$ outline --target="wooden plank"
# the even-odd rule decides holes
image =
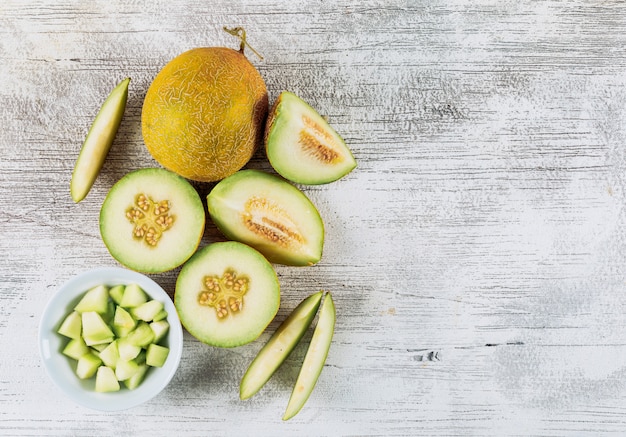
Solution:
[[[620,1],[386,1],[290,2],[97,1],[5,0],[0,6],[0,336],[0,435],[456,435],[620,435],[626,428],[626,350],[624,286],[626,271],[624,192],[626,125],[626,11]],[[129,170],[156,165],[143,146],[140,129],[142,99],[153,77],[169,59],[189,48],[204,45],[238,45],[221,27],[245,25],[250,42],[265,58],[250,57],[267,82],[271,100],[284,88],[298,93],[320,111],[346,139],[360,166],[344,179],[326,186],[302,187],[318,207],[327,227],[323,261],[311,268],[276,266],[284,293],[279,315],[257,342],[232,350],[211,349],[186,334],[182,365],[168,388],[151,402],[123,413],[105,414],[76,406],[51,384],[41,365],[36,346],[38,320],[47,301],[61,284],[77,273],[95,266],[117,265],[101,242],[98,227],[99,206],[111,185]],[[318,386],[300,415],[285,424],[280,419],[306,349],[299,347],[264,390],[246,402],[238,400],[238,382],[251,359],[278,324],[304,296],[321,288],[334,292],[338,315],[336,336]],[[74,206],[68,194],[71,169],[89,124],[111,87],[125,76],[132,76],[127,112],[103,171],[86,201]],[[173,295],[177,271],[152,276]],[[261,150],[248,165],[271,170]],[[222,238],[210,224],[201,244]],[[194,184],[203,197],[212,185]]]

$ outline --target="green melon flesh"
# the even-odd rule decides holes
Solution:
[[[60,334],[66,337],[73,339],[77,339],[81,338],[82,328],[82,324],[81,315],[78,311],[74,311],[66,317],[57,331]]]
[[[117,340],[114,340],[104,349],[100,352],[99,357],[106,366],[115,369],[117,363],[119,359],[119,354],[117,344]]]
[[[129,378],[124,381],[125,386],[129,389],[132,390],[138,387],[144,379],[146,374],[150,367],[146,364],[140,364],[136,372]]]
[[[124,381],[128,379],[132,376],[139,371],[139,365],[135,361],[131,360],[127,361],[119,360],[117,363],[115,370],[115,374],[118,381]]]
[[[150,323],[150,327],[153,332],[155,337],[154,340],[154,344],[160,342],[165,336],[169,330],[170,324],[165,320],[153,321],[155,322]]]
[[[242,170],[218,183],[207,197],[208,211],[212,220],[224,235],[230,239],[245,243],[260,251],[271,262],[288,265],[303,266],[312,265],[318,262],[322,255],[324,236],[324,226],[318,210],[302,191],[280,177],[256,170]]]
[[[272,266],[259,252],[248,246],[238,242],[231,241],[211,244],[199,250],[182,268],[177,280],[174,301],[182,323],[189,333],[204,343],[219,347],[236,347],[253,341],[261,334],[277,313],[280,303],[280,287],[276,273]],[[248,282],[242,290],[246,292],[242,296],[232,287],[239,280]],[[210,300],[209,294],[211,289],[216,290],[215,286],[220,288],[215,294],[215,300]],[[228,305],[232,300],[242,299],[240,307]],[[231,272],[234,277],[233,283],[229,284],[225,272]],[[227,307],[222,313],[219,303],[223,297]]]
[[[357,165],[353,155],[341,137],[315,109],[293,93],[284,91],[280,95],[271,109],[266,126],[265,139],[266,153],[271,164],[276,171],[285,178],[297,183],[314,185],[328,183],[339,179],[353,170]]]
[[[82,325],[82,335],[87,346],[96,345],[98,344],[109,343],[114,340],[114,334],[109,327],[98,313],[94,311],[89,311],[81,313]]]
[[[334,331],[336,316],[335,306],[330,293],[327,293],[320,309],[318,321],[293,390],[282,420],[288,420],[297,414],[302,408],[308,399],[316,384],[325,362],[329,351]]]
[[[89,290],[88,290],[75,307],[74,310],[80,313],[92,311],[96,312],[102,315],[106,314],[108,310],[109,291],[107,286],[103,285],[99,285]]]
[[[77,339],[71,339],[64,348],[62,352],[65,355],[69,357],[77,360],[85,354],[90,352],[89,347],[85,343],[82,337]]]
[[[133,342],[127,337],[124,337],[117,340],[117,350],[118,348],[119,359],[126,361],[132,360],[136,358],[140,354],[142,349],[141,346],[137,345]]]
[[[201,199],[190,183],[181,177],[165,169],[150,168],[137,170],[126,175],[112,187],[102,206],[100,214],[100,230],[102,238],[108,250],[115,259],[128,268],[145,273],[158,273],[173,269],[184,263],[196,250],[204,231],[205,215]],[[144,214],[144,218],[134,222],[126,214]],[[160,234],[159,240],[151,239],[151,228],[157,230],[156,235]],[[163,230],[163,224],[171,217],[173,222]],[[134,235],[143,232],[138,229],[145,224],[143,236]],[[139,199],[142,195],[150,201],[144,203]],[[164,212],[161,207],[169,204],[169,210]],[[143,223],[147,216],[151,218],[150,223]],[[148,211],[141,211],[142,205]]]
[[[113,142],[122,119],[127,101],[130,78],[126,78],[117,85],[106,99],[91,126],[75,164],[70,183],[70,193],[73,200],[77,203],[84,199],[89,192],[103,165],[105,159]]]
[[[92,353],[86,353],[78,359],[76,370],[76,375],[81,379],[85,379],[90,378],[95,375],[98,369],[102,363],[101,359]]]
[[[95,389],[96,392],[112,392],[120,390],[120,386],[117,378],[113,369],[105,366],[100,366],[97,370],[96,374]]]
[[[154,367],[161,367],[164,365],[169,354],[169,348],[153,343],[148,346],[147,350],[146,359],[146,365]]]
[[[318,292],[303,300],[284,321],[257,355],[248,368],[240,384],[240,396],[242,400],[251,397],[262,388],[289,355],[305,334],[307,329],[313,321],[321,302],[322,292]]]

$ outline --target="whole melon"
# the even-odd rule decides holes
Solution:
[[[266,85],[260,74],[244,55],[243,46],[239,51],[223,47],[210,47],[196,48],[183,53],[171,60],[157,75],[147,91],[143,105],[141,118],[143,139],[149,152],[162,166],[188,179],[204,182],[221,180],[242,168],[251,158],[262,141],[265,122],[268,110],[268,98]]]

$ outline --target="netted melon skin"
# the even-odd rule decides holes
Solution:
[[[147,92],[142,109],[142,133],[146,147],[155,160],[168,169],[188,179],[203,182],[219,181],[241,169],[251,158],[257,148],[262,145],[264,128],[268,110],[268,96],[265,82],[257,70],[242,53],[228,48],[212,47],[193,49],[181,54],[168,63],[157,75]]]

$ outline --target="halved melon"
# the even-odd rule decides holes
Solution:
[[[100,230],[102,238],[108,250],[115,259],[128,268],[145,273],[157,273],[173,269],[184,263],[196,250],[204,232],[205,216],[203,204],[197,192],[187,180],[165,169],[150,168],[137,170],[126,175],[113,186],[105,199],[100,212]]]
[[[261,334],[277,313],[280,303],[280,287],[276,273],[272,266],[261,253],[242,243],[230,241],[211,244],[199,250],[182,268],[177,279],[174,301],[181,321],[190,334],[206,344],[219,347],[235,347],[251,342]]]

